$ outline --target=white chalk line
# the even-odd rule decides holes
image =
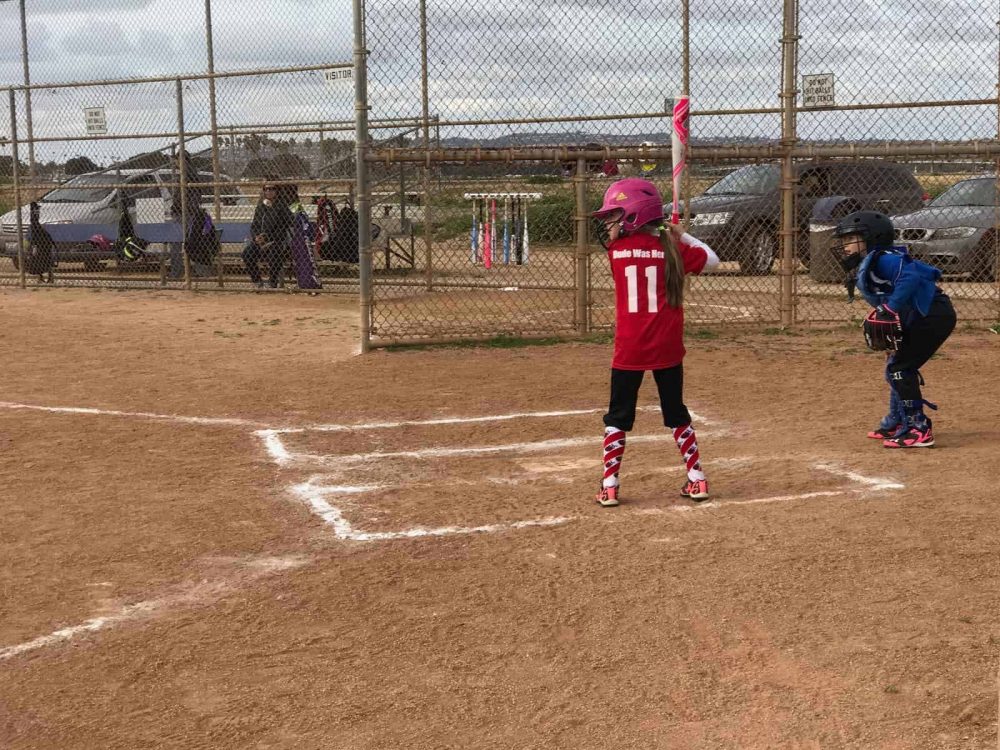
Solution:
[[[846,478],[852,481],[865,485],[871,486],[874,490],[895,489],[905,489],[905,485],[895,481],[896,480],[874,477],[867,477],[838,465],[826,462],[813,464],[813,468]]]
[[[452,486],[480,486],[484,484],[516,485],[554,483],[571,483],[575,481],[564,474],[573,472],[593,474],[597,459],[588,459],[570,468],[561,467],[553,471],[543,470],[523,469],[522,472],[529,475],[523,478],[514,476],[506,477],[486,475],[474,479],[449,477],[448,484]],[[322,487],[324,494],[337,495],[354,495],[395,490],[440,487],[440,480],[414,481],[399,483],[367,484],[361,485],[317,484],[317,480],[327,476],[334,481],[342,476],[342,472],[314,476],[306,483],[313,487]],[[712,467],[748,465],[762,459],[755,457],[724,457],[712,460]],[[641,469],[641,476],[664,474],[683,474],[686,470],[682,464]]]
[[[515,529],[560,526],[574,521],[595,519],[599,516],[564,516],[530,519],[516,522],[470,526],[452,526],[436,528],[416,527],[400,531],[370,532],[356,529],[346,518],[342,509],[332,504],[325,498],[330,495],[359,495],[392,488],[385,485],[320,485],[316,483],[325,475],[315,475],[306,482],[291,487],[291,491],[304,501],[326,523],[333,526],[336,538],[346,541],[384,541],[465,534],[502,532]],[[740,500],[711,501],[660,508],[645,508],[626,511],[626,515],[659,515],[677,512],[691,512],[723,509],[740,506],[799,501],[847,495],[867,496],[873,493],[902,489],[906,486],[891,479],[866,476],[831,463],[813,463],[812,467],[863,486],[848,487]],[[714,463],[737,465],[772,460],[767,458],[745,456],[722,459]],[[615,518],[611,515],[601,514],[600,518]]]
[[[410,538],[433,537],[479,533],[491,533],[521,528],[554,526],[566,523],[573,519],[566,517],[555,517],[531,519],[508,523],[489,524],[471,527],[453,526],[433,528],[415,527],[400,531],[378,532],[369,532],[356,530],[343,514],[340,508],[331,505],[323,495],[343,493],[346,488],[350,493],[359,488],[333,487],[329,488],[315,486],[311,481],[291,487],[291,491],[307,503],[316,515],[334,528],[335,537],[347,541],[385,541]]]
[[[236,417],[216,417],[190,416],[149,412],[112,410],[89,407],[69,407],[37,405],[11,402],[0,402],[0,409],[23,410],[82,415],[123,417],[167,421],[185,424],[254,427],[262,432],[282,434],[313,431],[324,432],[359,431],[397,428],[411,426],[432,426],[507,421],[511,420],[585,415],[604,412],[604,408],[553,411],[527,412],[486,416],[434,418],[427,419],[347,424],[318,424],[302,426],[275,427],[272,423]],[[692,418],[706,426],[714,423],[691,412]],[[657,406],[639,407],[638,411],[658,410]]]
[[[645,509],[637,512],[643,514],[655,514],[670,511],[684,512],[711,509],[718,509],[746,505],[785,502],[843,495],[864,493],[868,490],[860,489],[842,488],[836,490],[818,491],[796,494],[720,502],[711,500],[694,505],[682,505],[674,506],[664,509]]]
[[[454,448],[431,448],[412,451],[378,452],[340,455],[290,451],[281,436],[287,434],[301,434],[313,431],[322,432],[398,428],[412,426],[431,426],[499,422],[517,419],[584,415],[602,413],[604,409],[573,410],[531,412],[475,417],[460,417],[375,423],[363,423],[355,425],[326,425],[298,428],[272,428],[257,430],[254,434],[261,440],[266,451],[274,462],[282,466],[294,463],[318,464],[322,465],[361,462],[394,458],[436,458],[469,455],[485,455],[502,452],[520,453],[541,451],[592,444],[594,438],[572,438],[489,446]],[[714,420],[706,418],[691,411],[692,421],[705,426],[698,433],[705,436],[720,434],[711,431],[706,427],[717,426],[724,432],[724,427]],[[652,436],[633,436],[628,438],[630,443],[673,440],[669,432]],[[659,411],[659,406],[644,406],[637,411]]]
[[[416,426],[435,426],[500,422],[522,419],[531,419],[587,415],[603,413],[605,408],[510,413],[506,414],[465,417],[448,417],[386,422],[377,422],[346,424],[321,424],[291,428],[273,428],[263,431],[284,434],[310,432],[333,432],[377,430]],[[702,425],[712,425],[716,423],[690,410],[692,420]],[[655,405],[641,406],[636,410],[641,412],[658,411],[660,407]]]
[[[277,435],[270,431],[261,431],[257,433],[263,438],[265,447],[275,462],[282,465],[293,463],[305,463],[311,465],[337,465],[378,461],[403,458],[416,459],[426,459],[495,454],[499,453],[516,454],[530,453],[585,446],[594,446],[599,436],[559,439],[498,445],[432,448],[407,451],[373,452],[354,454],[317,454],[289,451]],[[628,444],[654,442],[673,442],[673,435],[665,432],[661,434],[628,437]],[[704,435],[715,435],[712,431],[704,430],[698,433]]]
[[[200,582],[179,593],[124,606],[112,613],[89,619],[78,625],[59,629],[47,635],[40,636],[29,641],[0,649],[0,662],[25,653],[72,639],[82,634],[101,630],[120,623],[153,617],[164,610],[215,601],[238,587],[231,580],[223,579],[218,581]],[[243,563],[251,568],[251,572],[240,577],[240,581],[252,581],[271,574],[299,567],[306,564],[307,560],[295,557],[285,558],[268,557],[250,560]]]
[[[67,414],[122,417],[167,421],[185,424],[251,427],[268,427],[266,423],[241,418],[221,417],[197,417],[154,413],[150,412],[140,412],[100,409],[87,407],[56,407],[8,402],[0,402],[0,408],[11,410],[25,410]]]

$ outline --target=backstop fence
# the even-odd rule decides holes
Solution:
[[[805,325],[862,318],[862,303],[848,304],[842,275],[827,249],[836,219],[861,207],[891,214],[899,243],[945,271],[944,284],[964,321],[996,321],[1000,315],[998,277],[1000,121],[1000,21],[996,4],[891,2],[862,7],[839,0],[741,0],[533,3],[480,0],[353,0],[353,15],[337,16],[342,27],[353,19],[353,59],[318,56],[308,64],[126,79],[12,86],[10,93],[10,213],[4,214],[0,284],[74,284],[232,290],[261,285],[359,295],[363,347],[506,336],[579,336],[611,329],[615,310],[607,260],[588,217],[613,179],[644,175],[672,200],[671,108],[677,95],[691,97],[690,139],[680,201],[687,230],[710,243],[724,260],[719,270],[688,280],[688,324]],[[258,252],[259,277],[248,268],[249,225],[263,184],[295,185],[304,212],[321,234],[306,241],[321,290],[302,282],[292,251]],[[139,262],[99,251],[83,235],[125,211],[152,243]],[[53,267],[32,275],[28,203],[36,200],[58,246]],[[203,262],[180,231],[202,207],[221,229],[221,251]],[[352,224],[338,250],[328,234]],[[102,221],[87,221],[72,210],[82,205]],[[64,182],[73,161],[78,183]]]

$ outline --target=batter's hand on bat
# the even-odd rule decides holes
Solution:
[[[679,241],[685,233],[685,229],[682,223],[675,224],[668,222],[666,225],[673,234],[674,235],[674,239]]]

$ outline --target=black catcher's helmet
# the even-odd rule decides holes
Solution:
[[[865,241],[868,251],[879,248],[888,248],[892,246],[894,238],[894,229],[891,220],[884,214],[874,211],[856,211],[842,218],[837,224],[833,233],[836,238],[856,234],[861,236]]]

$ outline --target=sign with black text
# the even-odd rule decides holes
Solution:
[[[834,91],[835,81],[833,73],[826,74],[802,75],[802,104],[803,108],[831,106],[835,105]]]
[[[100,135],[107,134],[107,125],[104,107],[90,107],[84,109],[86,128],[87,135]]]
[[[341,82],[349,82],[353,80],[353,68],[339,68],[336,69],[324,71],[324,78],[327,84],[332,85],[336,85]]]

